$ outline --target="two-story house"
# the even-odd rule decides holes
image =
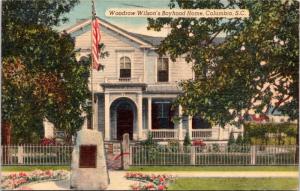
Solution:
[[[184,57],[179,57],[174,63],[166,56],[160,57],[155,51],[157,47],[163,39],[163,37],[153,37],[129,32],[114,25],[100,18],[101,43],[104,43],[105,49],[110,55],[100,61],[105,66],[104,70],[100,71],[93,70],[93,87],[95,95],[94,108],[94,122],[92,128],[103,132],[105,140],[120,140],[124,133],[129,133],[131,139],[136,140],[141,140],[146,139],[148,132],[152,132],[153,137],[160,140],[173,139],[183,140],[186,134],[189,133],[191,139],[201,139],[215,141],[223,141],[228,139],[229,132],[233,130],[238,131],[235,127],[229,126],[223,129],[217,126],[212,126],[204,119],[198,116],[184,116],[179,122],[174,124],[172,116],[177,115],[181,116],[182,112],[181,106],[174,110],[171,109],[172,102],[181,92],[176,83],[181,80],[193,78],[192,65],[187,63]],[[91,35],[90,18],[79,22],[65,31],[75,38],[75,44],[76,48],[80,48],[80,55],[77,56],[79,60],[90,54],[91,46]]]

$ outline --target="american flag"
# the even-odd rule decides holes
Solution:
[[[97,19],[95,10],[94,3],[92,0],[93,4],[92,11],[93,11],[92,26],[92,63],[93,61],[92,65],[93,69],[99,70],[101,65],[100,64],[100,60],[99,56],[100,52],[99,47],[101,37],[100,32],[100,22],[98,18]]]

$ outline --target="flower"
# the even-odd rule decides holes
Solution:
[[[165,185],[159,185],[157,188],[157,190],[165,190],[166,186],[165,188]]]
[[[191,31],[189,34],[189,37],[193,37],[194,35]]]
[[[282,45],[284,45],[286,43],[282,40],[280,40],[279,44]]]
[[[243,45],[240,50],[243,51],[245,50],[245,46]]]
[[[266,65],[268,63],[266,61],[262,60],[260,63],[261,66]]]
[[[274,36],[273,40],[276,44],[279,40],[277,36]]]
[[[176,27],[179,29],[182,27],[181,24],[178,24]]]

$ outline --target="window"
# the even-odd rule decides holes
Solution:
[[[174,124],[172,121],[172,117],[174,116],[174,112],[175,111],[171,110],[171,103],[166,101],[158,101],[160,102],[156,102],[152,103],[152,128],[155,129],[174,129]]]
[[[124,56],[120,58],[120,78],[131,78],[131,61],[129,57]]]
[[[212,128],[210,123],[206,120],[202,118],[199,116],[194,116],[192,120],[192,129],[203,129]]]
[[[169,59],[167,58],[158,58],[157,63],[157,81],[160,82],[168,82],[169,80]]]

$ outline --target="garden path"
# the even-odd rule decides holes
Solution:
[[[213,177],[215,178],[220,177],[234,178],[235,177],[256,178],[265,177],[279,178],[286,177],[298,177],[298,172],[287,171],[287,172],[278,171],[274,171],[270,172],[266,171],[251,172],[247,171],[243,172],[224,172],[220,171],[208,172],[201,172],[197,171],[191,172],[178,171],[174,172],[175,171],[168,171],[152,172],[140,172],[146,174],[152,174],[159,175],[157,174],[163,175],[161,174],[171,175],[175,177],[196,177],[200,178]],[[135,181],[128,180],[124,177],[127,171],[109,171],[109,175],[110,177],[111,183],[108,188],[108,190],[130,190],[130,185],[134,184]],[[69,177],[67,180],[57,181],[53,181],[38,183],[34,184],[34,183],[24,186],[24,189],[41,190],[69,190],[70,181]],[[7,174],[9,173],[4,173]]]

